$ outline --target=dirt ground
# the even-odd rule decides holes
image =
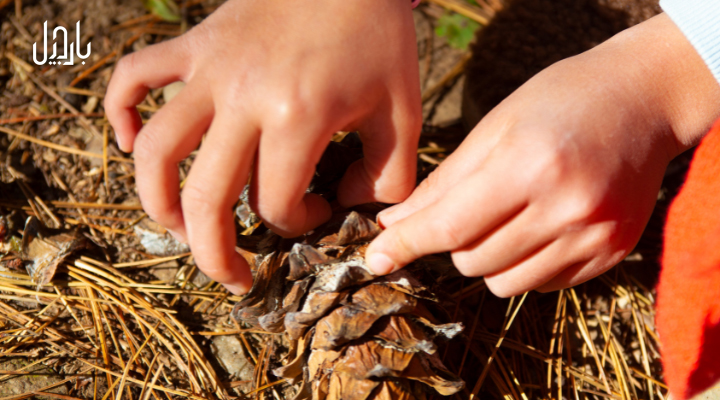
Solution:
[[[55,233],[77,232],[89,245],[63,261],[54,277],[36,292],[36,281],[17,265],[19,256],[11,251],[0,252],[0,398],[87,398],[151,396],[155,398],[290,398],[299,388],[269,372],[286,362],[288,339],[238,323],[230,317],[234,305],[243,298],[231,295],[198,271],[188,250],[171,239],[162,228],[145,219],[135,190],[133,161],[114,146],[114,135],[105,118],[101,102],[115,64],[121,55],[179,35],[211,13],[222,1],[181,1],[181,23],[168,23],[149,14],[140,1],[96,0],[0,1],[0,129],[0,214],[7,224],[0,244],[21,237],[27,216],[34,216]],[[453,397],[468,398],[667,398],[654,323],[654,285],[657,274],[664,214],[683,179],[691,154],[680,157],[670,166],[651,221],[635,251],[620,265],[599,278],[570,290],[547,294],[532,293],[512,300],[494,298],[481,279],[466,279],[448,269],[447,256],[425,261],[432,291],[439,299],[434,311],[443,322],[462,322],[466,329],[458,338],[441,343],[438,351],[448,369],[464,379],[467,386]],[[491,21],[479,32],[471,58],[433,33],[434,23],[447,11],[439,0],[424,2],[415,12],[425,123],[418,159],[420,180],[456,148],[475,121],[535,73],[562,58],[577,54],[658,12],[657,3],[649,0],[519,0],[479,2]],[[40,40],[43,21],[68,27],[82,19],[83,42],[92,40],[93,52],[86,65],[63,67],[32,65],[32,44]],[[162,89],[152,91],[139,108],[148,119],[164,104]],[[265,234],[262,227],[250,229],[238,218],[237,227],[251,237]],[[188,174],[192,157],[180,163],[181,180]],[[430,390],[428,398],[443,398]]]

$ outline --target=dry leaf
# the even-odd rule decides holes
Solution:
[[[25,228],[23,234],[21,255],[26,264],[26,269],[32,280],[36,284],[38,289],[51,281],[60,263],[75,250],[84,244],[82,239],[78,235],[65,233],[44,237],[41,233],[41,229],[39,221],[34,217],[29,217],[26,222]]]

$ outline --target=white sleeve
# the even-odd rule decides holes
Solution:
[[[710,69],[717,81],[720,82],[720,1],[716,0],[660,0],[660,6],[670,18],[681,30],[698,52]]]

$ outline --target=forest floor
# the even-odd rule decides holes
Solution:
[[[119,151],[101,105],[114,67],[122,55],[182,34],[219,7],[220,0],[183,0],[179,22],[168,22],[148,12],[139,1],[97,0],[17,1],[0,0],[0,325],[0,400],[33,398],[86,399],[123,398],[284,398],[294,394],[297,388],[270,371],[283,363],[281,336],[238,323],[230,316],[234,305],[241,300],[198,271],[188,248],[176,242],[143,212],[136,194],[132,156]],[[460,337],[441,344],[439,353],[449,370],[463,378],[467,386],[453,398],[559,398],[667,399],[654,321],[655,291],[665,211],[684,177],[690,154],[676,159],[668,170],[653,217],[636,249],[618,266],[588,283],[559,292],[498,299],[489,292],[483,282],[446,271],[433,289],[449,322],[462,322],[466,329]],[[612,1],[489,1],[471,7],[459,0],[431,0],[415,10],[425,122],[418,157],[422,177],[439,164],[461,143],[473,122],[515,88],[550,63],[592,47],[616,32],[657,12],[654,2]],[[34,65],[32,43],[42,43],[43,22],[72,29],[75,21],[82,21],[82,43],[92,40],[92,54],[85,65],[64,66]],[[433,30],[452,9],[483,23],[472,61],[469,51],[452,47]],[[164,105],[164,89],[153,90],[138,107],[147,120]],[[474,115],[462,117],[463,89],[469,65],[468,91],[476,95]],[[44,243],[34,242],[24,223],[32,215],[45,233]],[[568,28],[568,32],[543,35],[543,25]],[[533,48],[523,44],[522,34],[533,36],[541,43]],[[186,176],[193,160],[192,156],[180,164],[181,179]],[[560,15],[565,23],[552,22]],[[442,398],[430,391],[427,397]]]

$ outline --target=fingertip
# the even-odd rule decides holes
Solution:
[[[246,261],[239,254],[235,253],[233,256],[233,264],[231,267],[232,272],[231,277],[232,279],[228,282],[223,282],[222,284],[227,290],[236,295],[242,295],[247,293],[251,289],[253,282],[252,274]]]
[[[393,272],[399,268],[395,262],[387,255],[379,252],[369,254],[366,258],[366,261],[369,269],[376,275],[385,275]]]
[[[377,215],[376,219],[379,226],[384,229],[390,226],[395,223],[398,219],[394,217],[396,211],[400,208],[402,204],[397,204],[387,208],[379,213]]]
[[[185,234],[175,230],[167,229],[166,227],[166,229],[175,240],[179,242],[184,244],[188,244],[188,242]]]
[[[243,286],[228,284],[223,284],[221,285],[227,289],[227,290],[233,294],[238,295],[242,295],[246,294],[249,290],[250,289]]]
[[[230,287],[229,290],[235,294],[245,294],[251,289],[253,282],[253,278],[252,273],[248,264],[242,256],[233,251],[233,280],[229,283]]]
[[[348,208],[356,205],[376,202],[391,203],[389,204],[399,203],[407,199],[413,191],[415,184],[415,169],[406,173],[400,173],[396,170],[390,171],[383,171],[393,174],[389,177],[383,176],[383,173],[371,174],[366,165],[366,159],[360,159],[353,163],[347,170],[340,183],[338,190],[338,202],[344,207]]]
[[[112,112],[108,106],[107,108],[108,120],[114,131],[118,148],[123,152],[132,154],[134,141],[135,138],[143,127],[142,119],[139,113],[134,108],[130,109],[126,109],[116,113]]]
[[[215,265],[211,267],[205,263],[201,263],[196,259],[197,265],[199,269],[212,279],[221,284],[232,293],[238,295],[244,294],[248,292],[252,286],[253,282],[253,277],[247,262],[238,254],[233,250],[222,267],[219,267],[217,263],[222,261],[217,260]]]
[[[503,272],[487,275],[483,278],[488,289],[491,293],[500,298],[508,298],[520,295],[532,289],[531,287],[524,287],[522,284],[508,281],[504,275],[503,277]]]
[[[363,159],[356,161],[350,165],[341,180],[337,192],[337,199],[341,206],[347,208],[368,202],[371,197],[368,188],[369,177],[362,179],[361,175],[363,167],[362,165]]]
[[[322,196],[311,193],[306,193],[298,206],[294,208],[281,210],[276,213],[266,211],[259,214],[263,218],[266,225],[277,234],[285,238],[290,238],[297,237],[315,228],[330,219],[332,215],[332,209],[327,201]],[[255,209],[263,210],[263,207],[255,206]]]
[[[332,209],[328,201],[319,195],[311,193],[305,194],[303,199],[308,215],[306,226],[303,227],[303,233],[315,228],[323,223],[327,222],[332,217]]]

